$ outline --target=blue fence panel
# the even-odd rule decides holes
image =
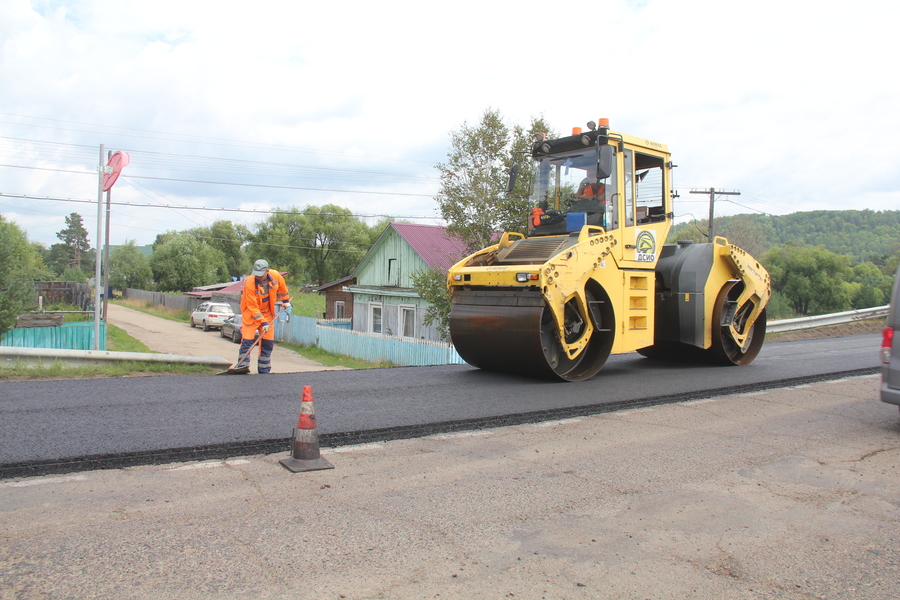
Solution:
[[[317,346],[329,352],[348,355],[372,362],[385,361],[402,366],[420,366],[465,363],[452,346],[439,343],[410,340],[343,330],[326,326],[317,326],[318,340]]]
[[[52,327],[12,329],[0,337],[0,346],[30,348],[85,350],[92,350],[94,338],[94,322],[74,322]],[[100,338],[99,350],[106,350],[106,322],[100,321]]]
[[[307,317],[291,315],[290,320],[284,322],[281,331],[276,328],[276,338],[280,341],[291,343],[304,346],[316,345],[316,319],[312,317]]]
[[[386,361],[403,366],[418,366],[452,364],[464,364],[463,360],[451,345],[436,342],[418,341],[352,331],[347,329],[345,323],[318,323],[316,318],[292,316],[289,322],[284,323],[282,334],[282,341],[307,346],[314,345],[328,352],[346,355],[372,362]]]

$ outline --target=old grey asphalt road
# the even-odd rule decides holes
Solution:
[[[812,599],[894,600],[900,581],[900,414],[877,400],[877,375],[797,387],[706,399],[567,420],[350,447],[324,453],[336,469],[292,475],[276,462],[286,454],[0,481],[0,595],[4,598],[129,598],[462,599]]]

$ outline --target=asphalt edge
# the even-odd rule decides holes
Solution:
[[[866,368],[711,389],[591,405],[530,412],[499,416],[377,429],[323,434],[319,436],[320,446],[328,448],[415,438],[435,435],[526,424],[600,414],[707,398],[714,396],[725,396],[875,374],[880,373],[880,367]],[[114,469],[194,461],[221,460],[243,456],[289,452],[291,447],[291,437],[273,439],[226,443],[206,446],[121,453],[0,464],[0,480],[18,478],[66,474],[91,470]]]

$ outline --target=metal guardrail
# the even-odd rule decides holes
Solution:
[[[876,307],[830,314],[789,319],[767,322],[766,333],[775,333],[848,323],[887,316],[890,306]]]

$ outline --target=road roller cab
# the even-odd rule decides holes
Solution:
[[[672,223],[671,158],[666,145],[611,131],[603,119],[599,127],[589,122],[587,132],[576,128],[570,136],[552,140],[539,136],[533,146],[534,172],[528,235],[505,232],[497,244],[459,261],[447,275],[451,295],[450,334],[456,349],[466,361],[481,368],[574,381],[588,379],[598,372],[610,354],[637,350],[650,357],[683,356],[686,347],[702,350],[704,355],[729,364],[748,364],[758,353],[765,331],[765,306],[771,291],[767,272],[748,255],[721,238],[688,250],[663,245]],[[663,271],[657,269],[663,255]]]

